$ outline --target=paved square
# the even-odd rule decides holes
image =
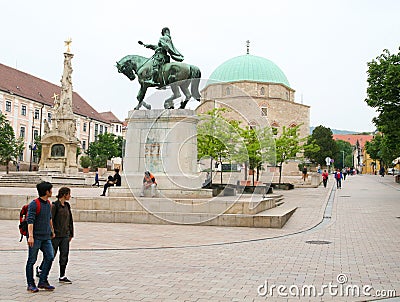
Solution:
[[[366,175],[347,177],[342,190],[333,190],[332,217],[319,225],[323,218],[330,191],[321,186],[316,189],[298,189],[283,192],[286,202],[299,207],[283,229],[237,228],[200,226],[116,224],[76,222],[76,237],[71,244],[70,262],[67,268],[67,275],[74,283],[70,285],[58,285],[58,256],[54,261],[49,280],[57,289],[53,292],[41,292],[34,294],[27,292],[24,270],[27,257],[26,242],[19,243],[18,221],[0,220],[0,301],[210,301],[279,301],[294,300],[337,301],[353,301],[376,300],[378,291],[385,290],[387,295],[400,295],[400,185],[395,183],[392,176],[383,177]],[[366,296],[361,292],[361,297],[342,295],[339,290],[346,291],[350,285],[359,288],[370,286]],[[300,296],[304,285],[314,286],[319,294],[322,286],[326,285],[323,296],[316,297]],[[26,194],[29,189],[9,188],[0,188],[0,194]],[[274,290],[264,295],[266,285]],[[73,188],[73,194],[83,194],[79,189]],[[310,244],[305,241],[314,241],[329,244]],[[336,287],[339,293],[331,296],[329,290],[334,292]],[[297,288],[301,292],[295,296]]]

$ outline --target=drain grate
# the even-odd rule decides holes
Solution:
[[[322,240],[308,240],[310,241],[306,241],[306,243],[311,244],[323,245],[324,244],[330,244],[333,242]]]

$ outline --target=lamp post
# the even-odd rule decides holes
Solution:
[[[344,157],[345,159],[344,155],[345,151],[341,151],[342,153],[342,161],[343,159],[342,164],[342,168],[344,168]]]
[[[32,123],[31,143],[29,146],[30,150],[30,162],[29,171],[32,171],[32,161],[33,157],[34,143],[34,131],[35,127]],[[34,120],[33,121],[34,123]]]

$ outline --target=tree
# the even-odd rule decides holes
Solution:
[[[365,146],[366,150],[369,155],[371,159],[376,160],[374,161],[378,160],[382,166],[386,166],[391,165],[392,162],[394,158],[393,157],[393,151],[390,146],[390,144],[388,141],[387,136],[378,134],[373,137],[373,138],[370,142],[366,142]]]
[[[96,168],[101,167],[107,167],[107,161],[114,157],[122,157],[122,151],[123,139],[121,136],[117,136],[111,133],[106,133],[104,134],[98,134],[96,142],[91,142],[87,151],[92,163],[92,167]]]
[[[372,61],[367,63],[368,67],[368,83],[366,103],[371,107],[376,109],[379,115],[372,120],[383,135],[380,143],[382,154],[381,155],[386,165],[391,162],[400,155],[400,127],[399,129],[400,120],[400,52],[396,54],[391,54],[386,48],[382,54]]]
[[[313,143],[319,146],[319,149],[316,151],[312,149],[305,150],[304,156],[310,159],[310,161],[314,163],[325,164],[325,158],[328,157],[334,158],[338,152],[338,148],[333,138],[333,134],[330,128],[327,128],[321,125],[313,129],[312,135],[308,138],[307,143],[309,144]]]
[[[341,140],[334,141],[336,142],[338,152],[332,157],[335,159],[335,166],[338,167],[350,167],[353,165],[352,160],[352,154],[353,148],[349,142]],[[344,161],[343,163],[343,159],[344,157]]]
[[[259,172],[265,162],[271,165],[275,165],[275,143],[273,139],[271,128],[266,127],[262,128],[258,127],[240,127],[240,124],[236,123],[234,125],[242,139],[241,145],[239,145],[236,154],[236,161],[241,162],[248,164],[249,169],[253,171],[252,176],[252,182],[254,186],[255,170],[257,173],[257,182],[259,179]]]
[[[24,142],[20,139],[16,139],[13,129],[4,115],[0,111],[0,162],[2,165],[6,165],[6,171],[8,175],[9,169],[8,165],[10,161],[17,161],[18,156],[24,149]]]
[[[198,159],[206,157],[210,157],[210,173],[212,172],[213,160],[216,160],[221,166],[221,184],[222,182],[222,164],[223,160],[231,162],[236,159],[235,154],[240,140],[235,121],[229,121],[222,116],[223,112],[228,111],[224,108],[215,108],[200,116],[200,123],[197,126],[197,137]]]

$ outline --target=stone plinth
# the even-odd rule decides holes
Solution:
[[[124,175],[129,186],[132,190],[134,194],[138,194],[140,191],[144,174],[147,170],[154,174],[160,190],[165,189],[165,191],[176,189],[177,190],[201,190],[201,186],[204,181],[205,177],[202,173],[198,172],[197,163],[197,132],[196,127],[198,119],[193,110],[185,109],[168,110],[160,109],[153,110],[140,110],[130,111],[128,121],[128,128],[126,136],[126,141],[124,163]]]

